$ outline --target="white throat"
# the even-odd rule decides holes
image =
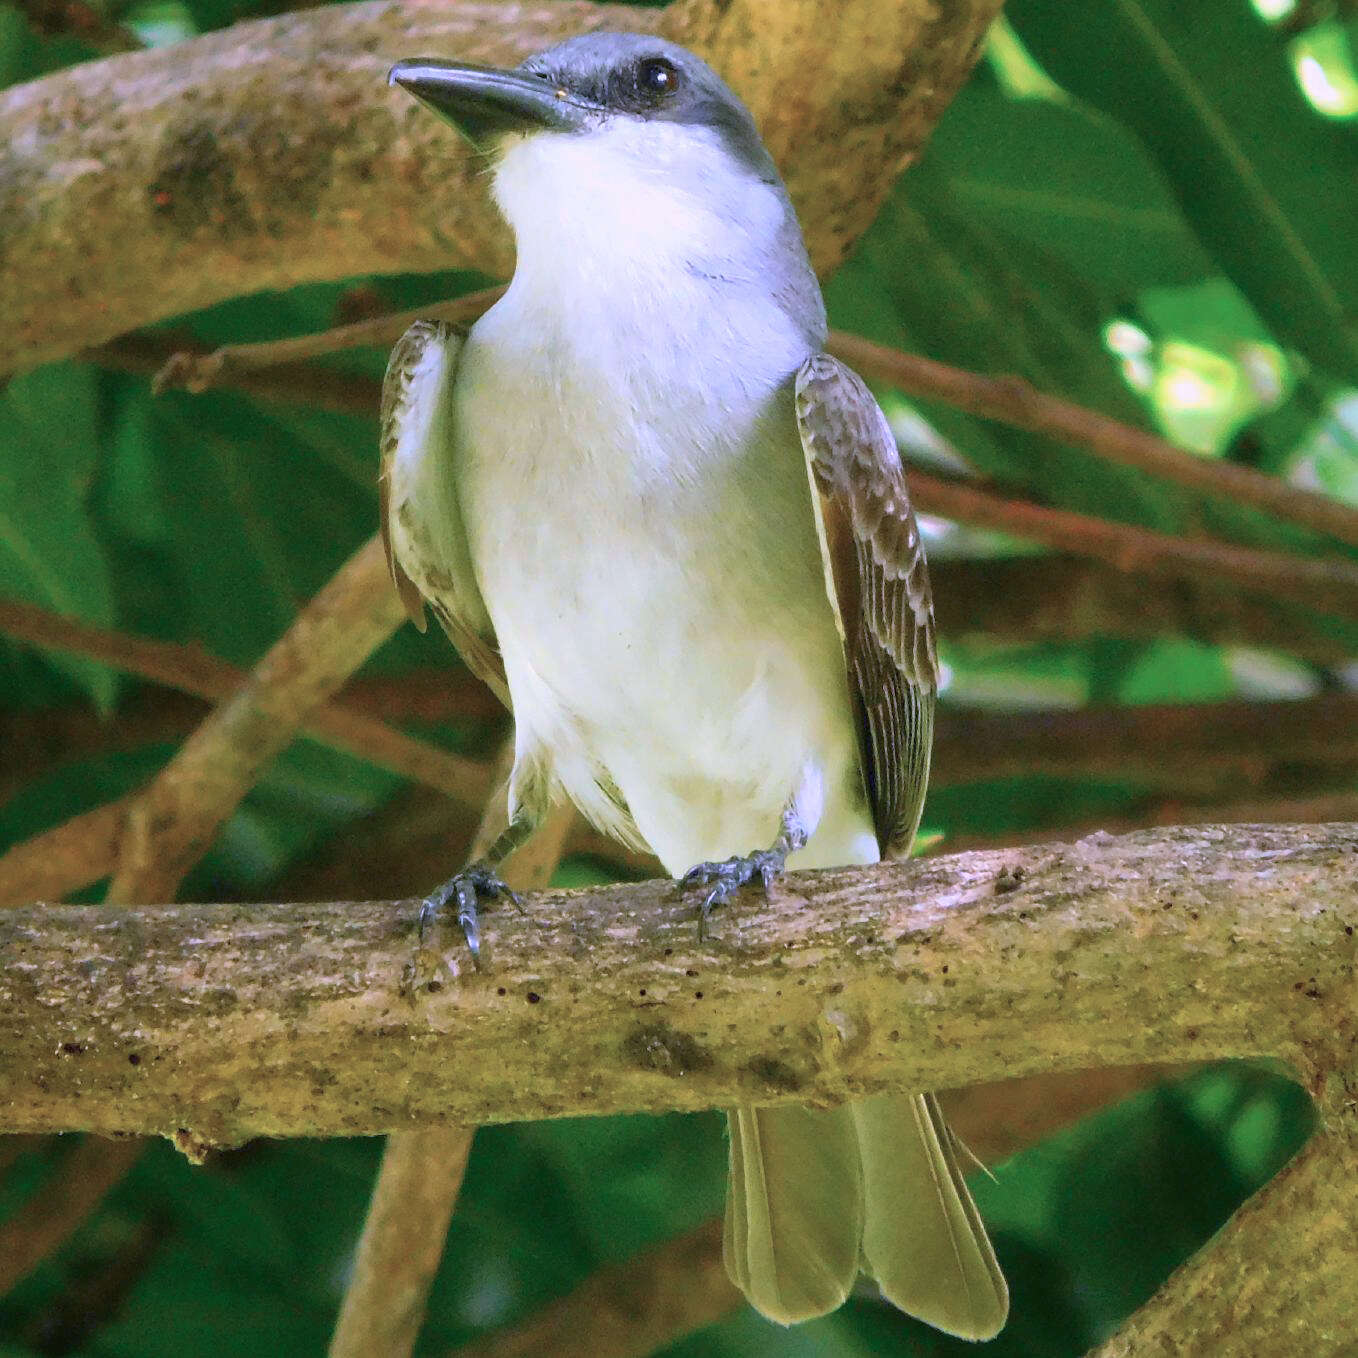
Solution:
[[[734,159],[713,130],[698,126],[614,117],[590,132],[570,134],[541,133],[517,140],[506,150],[496,171],[494,195],[515,234],[518,253],[515,282],[544,291],[603,293],[670,290],[684,275],[716,278],[732,283],[753,283],[779,262],[780,232],[790,211],[780,188],[762,181]]]

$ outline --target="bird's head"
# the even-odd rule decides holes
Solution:
[[[401,60],[388,77],[452,124],[493,163],[495,197],[518,237],[521,257],[535,235],[578,244],[589,235],[626,253],[631,238],[662,250],[667,238],[689,253],[701,237],[734,231],[773,238],[784,231],[790,211],[776,170],[744,105],[705,61],[680,46],[650,35],[598,32],[570,39],[507,70],[429,59]]]

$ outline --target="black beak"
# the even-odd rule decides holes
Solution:
[[[421,58],[400,61],[389,71],[389,84],[399,85],[457,128],[473,145],[484,150],[499,134],[545,130],[572,131],[583,127],[589,111],[587,106],[573,100],[567,92],[538,77],[493,68]]]

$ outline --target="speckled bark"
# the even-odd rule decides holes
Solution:
[[[1358,920],[1358,826],[1244,827],[1183,829],[791,877],[767,903],[747,899],[719,916],[714,939],[698,945],[692,906],[667,882],[528,897],[526,915],[506,907],[487,916],[485,971],[448,972],[438,993],[408,992],[416,903],[21,909],[0,914],[0,1130],[189,1131],[194,1142],[235,1142],[250,1136],[369,1133],[443,1122],[471,1124],[572,1114],[720,1107],[739,1101],[835,1101],[883,1087],[941,1088],[1056,1069],[1264,1054],[1292,1062],[1311,1082],[1351,1062],[1354,928]]]
[[[579,3],[496,4],[475,0],[413,5],[394,0],[371,0],[258,20],[168,48],[90,62],[0,94],[0,373],[65,356],[124,331],[233,296],[358,274],[474,267],[503,277],[512,265],[509,241],[457,136],[384,82],[386,68],[398,57],[433,53],[505,65],[585,27],[662,28],[702,49],[749,98],[787,174],[819,266],[832,266],[871,219],[901,164],[917,150],[974,60],[977,42],[1000,0],[855,0],[831,6],[761,0],[684,0],[664,12]]]

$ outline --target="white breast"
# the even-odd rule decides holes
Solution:
[[[876,857],[857,789],[854,738],[840,644],[828,603],[792,405],[791,380],[809,350],[806,336],[756,287],[734,287],[685,257],[682,229],[663,236],[652,256],[623,239],[615,253],[628,284],[614,287],[559,257],[550,279],[520,228],[520,265],[506,297],[476,325],[463,353],[457,382],[455,472],[476,573],[504,656],[523,756],[546,751],[557,779],[587,813],[607,826],[615,819],[595,780],[604,775],[620,790],[642,835],[671,870],[769,843],[783,806],[810,766],[822,781],[830,804],[817,858],[832,863]]]

